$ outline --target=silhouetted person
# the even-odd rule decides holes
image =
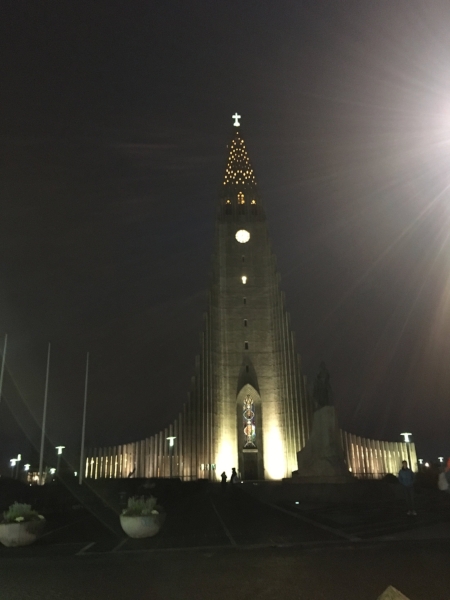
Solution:
[[[232,471],[230,479],[230,483],[233,484],[238,482],[238,476],[235,468],[232,468]]]
[[[410,515],[417,515],[414,506],[414,474],[408,466],[406,459],[402,463],[402,467],[398,474],[398,478],[400,483],[403,487],[405,492],[405,496],[408,509],[407,514]]]
[[[221,473],[221,486],[222,492],[225,492],[226,488],[227,480],[227,475],[225,471]]]

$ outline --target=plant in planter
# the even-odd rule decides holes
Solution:
[[[128,499],[127,508],[125,508],[120,516],[120,520],[122,528],[129,537],[136,538],[142,538],[154,536],[158,533],[164,521],[165,515],[162,511],[161,507],[157,506],[157,499],[151,496],[147,498],[135,496]]]
[[[0,542],[7,547],[29,545],[35,541],[43,531],[45,524],[45,518],[36,511],[32,509],[31,505],[14,502],[3,514],[3,518],[0,524]]]

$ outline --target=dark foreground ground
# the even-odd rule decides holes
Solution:
[[[448,600],[450,585],[449,554],[448,543],[430,545],[387,545],[359,546],[348,544],[319,548],[269,548],[246,550],[237,548],[189,551],[160,551],[148,553],[120,553],[46,559],[5,559],[1,566],[0,598],[7,600],[43,599],[54,600],[117,600],[121,599],[150,600],[258,599],[265,600],[375,600],[390,583],[412,600]]]
[[[49,515],[47,532],[33,547],[13,549],[0,548],[0,600],[63,599],[67,600],[164,599],[240,599],[376,600],[388,585],[396,587],[412,600],[450,600],[450,497],[427,490],[418,495],[418,518],[407,518],[400,498],[354,504],[281,501],[269,504],[249,495],[244,489],[222,492],[217,485],[161,491],[167,510],[166,524],[158,535],[147,540],[132,540],[124,536],[117,524],[117,507],[104,496],[75,505],[73,510]]]

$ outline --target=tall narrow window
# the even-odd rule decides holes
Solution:
[[[249,345],[247,341],[245,343],[245,350],[248,350],[249,349]]]
[[[247,301],[246,297],[244,297],[243,300],[243,304],[246,305]]]
[[[244,319],[244,327],[247,327],[247,319]]]
[[[246,256],[242,255],[242,263],[245,263],[245,257]]]
[[[249,371],[249,367],[250,366],[246,365],[246,370],[247,374]]]
[[[256,432],[255,413],[253,400],[251,396],[247,395],[243,403],[243,421],[245,441],[244,442],[244,448],[256,448]]]

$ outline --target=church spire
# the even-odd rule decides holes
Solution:
[[[236,112],[233,116],[234,122],[234,134],[229,149],[229,153],[224,176],[222,193],[228,203],[234,205],[256,204],[257,185],[255,176],[241,132],[239,119],[242,118]]]

